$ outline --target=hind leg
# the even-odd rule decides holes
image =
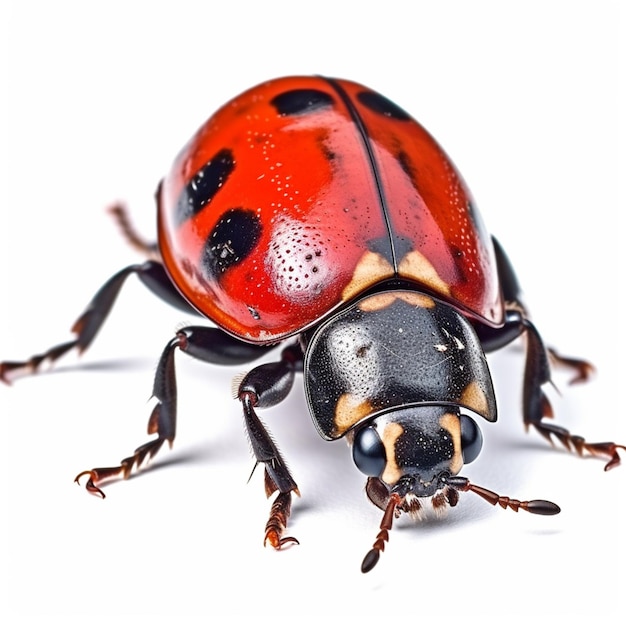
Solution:
[[[147,258],[146,262],[129,266],[116,273],[100,288],[79,318],[74,322],[71,331],[77,336],[72,340],[57,345],[24,361],[0,361],[0,380],[7,383],[23,375],[36,373],[44,361],[52,363],[73,349],[77,349],[80,354],[87,349],[106,320],[126,279],[134,274],[158,297],[187,314],[197,315],[197,311],[182,297],[169,278],[161,262],[157,244],[143,239],[132,226],[124,206],[118,203],[109,209],[128,243]]]
[[[74,323],[71,330],[75,335],[75,339],[54,346],[47,350],[22,361],[0,361],[0,380],[7,383],[23,375],[36,373],[44,361],[53,363],[72,349],[77,349],[80,354],[88,348],[106,320],[126,279],[134,273],[152,291],[162,299],[189,314],[197,314],[193,308],[184,300],[169,279],[162,265],[156,261],[146,261],[145,263],[128,266],[115,274],[99,289],[78,319]]]
[[[496,350],[508,344],[524,332],[524,320],[529,319],[528,311],[523,301],[522,292],[519,282],[510,260],[497,240],[493,238],[500,283],[506,308],[506,315],[504,327],[498,329],[482,328],[478,330],[485,352]],[[553,348],[549,347],[547,349],[551,362],[558,366],[568,368],[575,372],[574,377],[570,380],[570,384],[589,381],[595,371],[593,365],[587,361],[576,357],[562,355]]]

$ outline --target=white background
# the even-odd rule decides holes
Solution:
[[[417,117],[443,144],[471,186],[489,229],[499,236],[516,265],[537,325],[551,344],[596,362],[600,374],[591,385],[568,388],[564,377],[555,377],[563,395],[552,393],[558,422],[592,440],[625,440],[623,287],[624,178],[623,143],[625,63],[618,44],[625,37],[616,2],[270,2],[9,2],[1,18],[8,64],[1,78],[5,104],[0,232],[0,359],[18,359],[69,338],[68,328],[109,274],[137,260],[103,210],[118,198],[128,202],[137,226],[150,237],[154,232],[153,191],[178,150],[211,112],[242,90],[273,76],[318,73],[351,78],[381,91]],[[95,346],[81,360],[66,358],[55,371],[0,388],[1,453],[6,463],[0,495],[8,592],[3,602],[13,624],[38,613],[37,624],[65,614],[65,623],[143,623],[143,616],[183,616],[180,625],[245,613],[257,623],[291,624],[314,614],[416,622],[464,620],[552,622],[565,614],[603,620],[623,609],[626,466],[605,475],[602,462],[552,450],[537,434],[524,435],[519,409],[521,350],[514,347],[491,358],[500,406],[500,422],[484,426],[485,447],[480,459],[463,471],[473,482],[512,497],[553,499],[563,513],[551,519],[497,510],[468,493],[444,521],[415,525],[401,518],[375,571],[363,577],[358,566],[375,538],[382,514],[365,500],[363,482],[343,442],[323,443],[312,428],[299,383],[287,402],[264,414],[301,488],[290,528],[302,544],[279,554],[261,545],[269,505],[263,495],[261,470],[247,483],[252,464],[237,403],[229,396],[233,373],[179,357],[179,434],[173,452],[163,451],[149,470],[132,480],[108,485],[106,501],[89,496],[71,482],[78,470],[115,463],[145,441],[152,373],[161,350],[183,318],[131,280]]]

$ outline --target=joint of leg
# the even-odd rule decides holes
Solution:
[[[180,348],[183,352],[187,350],[188,344],[188,336],[185,332],[181,330],[176,333],[175,344],[176,347]]]
[[[252,408],[253,407],[258,406],[258,398],[257,394],[252,391],[245,389],[240,389],[238,393],[238,399],[242,402],[244,406]]]

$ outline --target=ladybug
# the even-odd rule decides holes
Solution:
[[[578,453],[609,457],[605,470],[620,464],[618,443],[592,443],[546,420],[553,412],[542,387],[551,381],[550,360],[574,369],[574,383],[588,379],[593,367],[583,360],[565,357],[546,347],[528,314],[512,265],[498,242],[488,234],[466,183],[439,144],[404,110],[379,93],[353,82],[323,77],[287,77],[263,83],[234,98],[213,115],[182,150],[157,190],[158,245],[146,242],[135,233],[120,205],[113,210],[129,240],[147,256],[147,261],[122,269],[104,284],[71,329],[76,337],[28,360],[0,363],[0,378],[7,383],[20,374],[36,372],[43,361],[53,362],[70,350],[86,350],[104,322],[125,280],[133,274],[169,304],[210,319],[216,326],[188,326],[179,330],[163,349],[152,386],[156,402],[147,426],[152,438],[115,466],[82,471],[88,492],[105,497],[98,484],[121,475],[125,478],[175,438],[177,393],[174,354],[178,350],[207,363],[234,365],[252,362],[284,342],[279,360],[256,366],[234,385],[257,464],[264,464],[266,496],[275,495],[265,530],[265,541],[277,549],[298,540],[285,535],[293,494],[299,488],[257,411],[280,403],[292,388],[296,374],[302,373],[310,415],[322,439],[347,438],[357,468],[367,476],[366,496],[384,512],[377,538],[360,566],[364,573],[375,567],[395,518],[403,512],[416,518],[427,504],[436,510],[457,505],[460,492],[472,491],[494,505],[548,516],[560,512],[556,504],[542,500],[521,501],[496,494],[458,474],[481,453],[482,437],[477,421],[496,422],[498,408],[485,355],[525,335],[526,351],[522,409],[524,424]]]

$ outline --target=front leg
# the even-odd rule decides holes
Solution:
[[[283,533],[286,528],[291,508],[291,492],[299,493],[298,488],[269,432],[256,414],[255,408],[265,408],[275,405],[284,399],[292,388],[295,372],[302,368],[302,353],[296,344],[283,349],[280,361],[261,365],[255,368],[242,379],[237,390],[237,397],[241,401],[248,435],[257,463],[265,464],[265,490],[268,498],[277,491],[279,492],[273,503],[265,531],[265,543],[269,542],[276,550],[290,543],[298,543],[294,537],[282,537]]]

